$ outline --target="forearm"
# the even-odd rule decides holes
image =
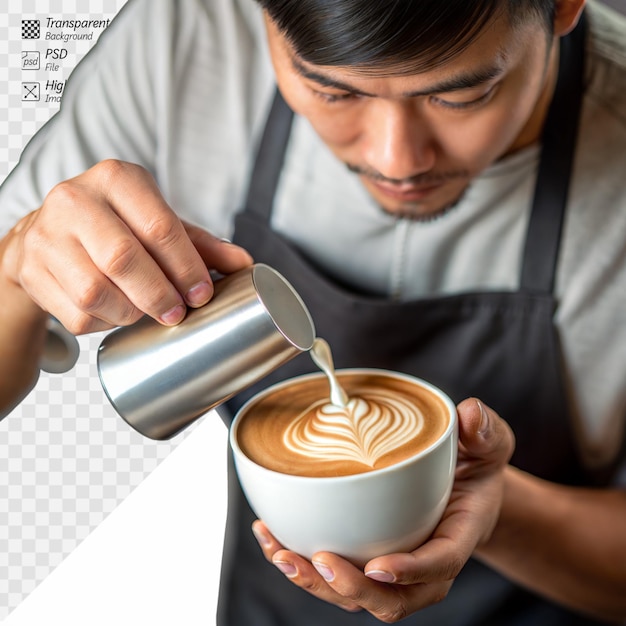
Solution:
[[[505,471],[505,493],[500,519],[489,542],[477,549],[476,556],[511,580],[567,606],[609,620],[622,620],[626,619],[626,517],[626,492],[615,490],[597,490],[565,487],[540,480],[509,466]]]
[[[7,241],[0,241],[0,324],[0,419],[4,417],[23,399],[36,383],[39,375],[39,368],[38,364],[45,340],[47,314],[38,307],[19,286],[8,278],[3,270],[3,253]]]

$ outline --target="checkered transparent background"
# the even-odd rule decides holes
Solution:
[[[5,617],[160,463],[180,441],[181,437],[169,442],[153,442],[137,434],[118,416],[107,401],[99,383],[95,362],[97,348],[104,334],[79,337],[81,352],[77,365],[67,374],[53,375],[43,373],[35,389],[17,409],[0,423],[0,620]],[[92,41],[55,42],[54,47],[66,47],[69,51],[58,72],[45,72],[44,53],[50,43],[43,39],[46,31],[45,18],[66,19],[105,19],[114,16],[127,0],[2,0],[9,10],[0,12],[0,180],[4,179],[18,160],[23,147],[36,131],[56,112],[58,105],[44,102],[22,102],[21,96],[22,81],[65,80],[74,66],[95,42],[102,30],[95,30]],[[41,19],[41,40],[21,40],[22,19]],[[41,70],[21,70],[22,50],[40,50]]]

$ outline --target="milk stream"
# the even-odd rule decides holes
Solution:
[[[317,338],[311,350],[312,359],[328,377],[330,386],[330,398],[317,401],[296,417],[284,434],[283,440],[286,447],[299,454],[324,460],[353,460],[373,468],[380,458],[404,444],[410,436],[414,436],[424,427],[424,414],[411,402],[402,396],[382,389],[364,390],[357,396],[349,398],[336,379],[330,348],[325,340]]]
[[[310,351],[311,358],[322,371],[327,375],[330,386],[330,400],[332,404],[338,407],[346,407],[349,401],[348,397],[336,378],[332,354],[329,344],[323,338],[316,338]]]

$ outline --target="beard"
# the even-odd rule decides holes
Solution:
[[[464,197],[469,185],[462,189],[459,195],[453,200],[435,209],[424,210],[424,205],[417,202],[410,202],[404,203],[401,207],[391,210],[380,204],[379,208],[387,215],[402,219],[425,223],[434,221],[441,218],[458,207]]]
[[[380,182],[392,185],[418,185],[425,186],[442,184],[451,181],[466,181],[465,185],[461,188],[456,197],[440,206],[426,208],[427,203],[419,201],[407,201],[392,210],[379,203],[381,210],[387,214],[402,219],[423,222],[428,222],[438,219],[457,207],[463,198],[469,186],[470,172],[464,169],[454,169],[437,172],[429,172],[402,179],[391,179],[373,170],[352,164],[346,163],[348,169],[362,178],[374,182]]]

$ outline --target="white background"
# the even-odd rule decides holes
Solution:
[[[189,435],[3,622],[6,626],[64,625],[73,626],[128,625],[132,624],[156,626],[178,624],[189,626],[214,624],[226,505],[226,429],[216,413],[209,413]]]

